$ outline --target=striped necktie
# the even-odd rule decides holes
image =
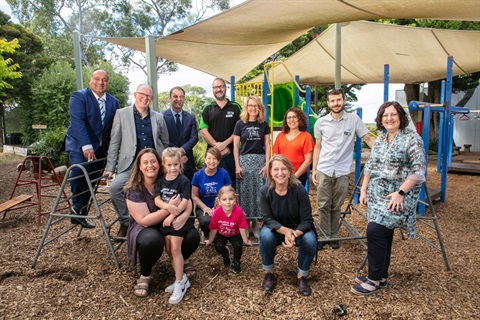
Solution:
[[[98,98],[99,107],[101,116],[102,126],[102,128],[105,124],[105,100],[102,98]]]

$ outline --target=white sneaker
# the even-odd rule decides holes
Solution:
[[[190,283],[186,275],[187,274],[184,274],[182,280],[178,281],[175,281],[174,286],[173,292],[170,298],[169,299],[169,303],[174,304],[178,304],[183,298],[187,290],[190,286]]]
[[[172,284],[166,287],[164,291],[169,293],[173,293],[174,289],[174,287],[175,283],[172,283]]]

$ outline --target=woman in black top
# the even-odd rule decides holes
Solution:
[[[295,176],[293,167],[287,158],[282,155],[274,155],[268,163],[268,185],[263,186],[260,190],[260,205],[264,224],[260,232],[260,251],[262,258],[262,267],[266,272],[262,285],[265,290],[272,291],[275,285],[275,277],[273,272],[276,247],[281,244],[286,250],[298,246],[298,271],[297,278],[298,290],[301,295],[307,296],[311,294],[311,289],[306,279],[309,273],[310,266],[317,251],[317,238],[313,222],[312,211],[308,194],[300,182]]]

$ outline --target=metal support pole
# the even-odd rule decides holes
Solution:
[[[157,64],[156,49],[155,42],[156,44],[155,36],[149,35],[145,37],[146,58],[147,66],[147,75],[148,83],[152,88],[153,94],[152,92],[153,97],[150,105],[153,110],[159,112],[158,99],[157,73]]]
[[[233,76],[231,76],[230,81],[231,88],[230,93],[230,101],[235,101],[235,77]]]
[[[384,67],[384,102],[390,101],[389,100],[389,64],[385,64]]]
[[[355,144],[355,165],[354,182],[355,186],[360,178],[360,176],[362,171],[361,166],[362,141],[360,137],[356,135]],[[357,108],[357,114],[362,120],[363,113],[363,109],[361,108]],[[359,195],[355,193],[354,198],[354,203],[357,204],[359,203]]]
[[[76,84],[77,90],[79,90],[83,89],[83,82],[82,69],[81,48],[81,40],[80,33],[77,31],[73,31],[74,56],[75,66],[76,80]]]
[[[336,22],[335,26],[336,30],[336,34],[335,59],[335,88],[340,88],[341,86],[341,34],[341,24]]]

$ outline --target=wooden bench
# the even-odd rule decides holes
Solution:
[[[0,205],[0,212],[2,212],[15,206],[18,204],[30,199],[34,196],[32,195],[20,195],[1,204]]]

